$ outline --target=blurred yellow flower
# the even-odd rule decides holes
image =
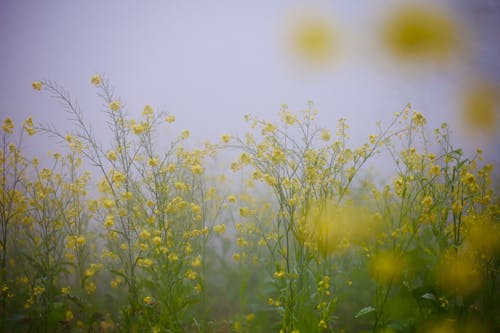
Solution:
[[[498,130],[500,97],[500,87],[490,82],[482,81],[484,82],[476,82],[469,87],[461,94],[463,97],[463,105],[462,116],[463,122],[466,128],[471,131],[490,135],[495,133]]]
[[[109,106],[111,110],[116,112],[117,110],[118,112],[121,107],[120,102],[118,101],[112,101],[109,105]]]
[[[69,322],[73,320],[74,316],[72,312],[68,310],[66,313],[65,317],[66,321],[67,321]]]
[[[331,139],[331,135],[330,131],[326,130],[323,130],[320,135],[322,140],[325,141],[329,141]]]
[[[293,18],[288,37],[291,50],[298,58],[310,64],[317,65],[322,65],[327,64],[335,58],[337,54],[339,46],[338,34],[331,18],[321,13],[307,13],[301,12],[297,17]]]
[[[102,81],[101,76],[97,74],[91,77],[91,83],[96,86],[100,85]]]
[[[390,17],[385,21],[381,31],[383,42],[392,54],[404,60],[418,61],[423,60],[448,60],[451,56],[455,55],[458,50],[459,33],[457,24],[449,13],[443,12],[429,5],[425,6],[409,5],[398,8],[391,12]]]
[[[166,116],[165,121],[168,123],[173,123],[175,120],[175,116],[171,115],[167,115],[169,116]]]
[[[14,124],[11,118],[7,117],[9,118],[5,118],[2,127],[3,131],[9,134],[12,134],[13,132]]]
[[[40,81],[36,81],[32,83],[32,86],[34,90],[39,91],[42,89],[42,83]]]
[[[400,281],[403,276],[404,263],[401,257],[396,254],[392,252],[387,251],[383,251],[375,255],[376,256],[371,260],[370,267],[370,274],[374,279],[380,283],[387,284]]]
[[[226,228],[225,224],[218,224],[213,226],[213,231],[219,234],[223,234],[226,230]]]

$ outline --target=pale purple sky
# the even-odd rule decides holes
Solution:
[[[194,141],[217,140],[224,132],[242,136],[247,128],[242,117],[248,113],[274,120],[282,103],[287,103],[292,111],[301,111],[309,100],[314,100],[321,124],[333,130],[338,118],[345,117],[350,125],[353,139],[359,142],[375,131],[375,120],[386,119],[409,102],[426,116],[433,128],[445,121],[451,123],[457,144],[471,148],[483,145],[487,158],[499,161],[499,135],[485,143],[484,138],[460,134],[461,126],[457,115],[457,97],[464,83],[471,77],[485,77],[498,83],[500,79],[500,48],[498,34],[500,30],[500,5],[495,0],[467,1],[438,1],[444,5],[450,4],[450,12],[466,28],[464,37],[470,49],[466,55],[446,66],[422,67],[417,70],[408,70],[380,56],[375,34],[377,25],[398,1],[373,0],[316,2],[311,1],[143,1],[103,0],[73,1],[0,0],[0,117],[10,116],[18,123],[30,115],[37,121],[59,123],[60,128],[66,126],[66,116],[58,104],[45,93],[35,93],[30,82],[41,79],[57,81],[77,98],[85,113],[97,129],[102,129],[101,105],[89,80],[94,73],[102,73],[111,81],[117,94],[126,104],[129,114],[138,118],[145,104],[150,104],[156,109],[172,113],[177,117],[176,127],[179,131],[185,128],[190,129]],[[329,17],[334,21],[345,41],[346,50],[333,69],[324,71],[306,70],[292,59],[284,41],[291,22],[289,18],[305,7]],[[36,148],[43,154],[46,146],[39,140]]]

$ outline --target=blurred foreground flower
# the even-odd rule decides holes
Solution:
[[[287,36],[288,41],[292,54],[304,62],[311,65],[329,65],[337,56],[339,45],[338,35],[332,19],[324,14],[312,13],[305,13],[301,12],[300,15],[296,15],[291,19],[292,23],[289,26]]]
[[[494,135],[497,130],[498,120],[500,88],[499,86],[487,81],[483,81],[481,82],[477,82],[467,88],[462,95],[463,99],[462,119],[466,129],[471,132],[478,133],[483,133],[487,135]]]
[[[459,44],[458,40],[459,36],[458,25],[450,15],[444,12],[441,12],[429,5],[427,6],[404,6],[393,11],[391,17],[387,19],[381,30],[382,38],[384,45],[393,55],[402,60],[417,61],[449,60],[457,53]]]

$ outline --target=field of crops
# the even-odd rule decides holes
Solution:
[[[34,82],[32,88],[63,103],[60,112],[73,120],[72,129],[40,126],[38,120],[30,118],[20,125],[7,118],[3,119],[0,155],[1,189],[0,220],[0,331],[5,332],[393,332],[492,332],[500,330],[499,270],[500,266],[500,215],[497,183],[492,179],[493,165],[485,163],[480,149],[470,157],[451,142],[448,127],[428,128],[425,116],[409,107],[396,113],[391,121],[377,124],[378,131],[366,136],[366,144],[354,147],[349,140],[348,120],[342,119],[336,124],[317,125],[315,106],[310,102],[303,111],[295,112],[282,105],[277,123],[247,115],[248,133],[222,134],[220,140],[192,149],[184,144],[191,133],[177,129],[174,115],[157,112],[150,106],[145,106],[140,119],[131,119],[106,80],[97,74],[90,79],[105,106],[102,111],[109,129],[107,142],[97,138],[91,123],[64,89],[50,81]],[[47,156],[42,151],[39,159],[26,156],[22,149],[38,138],[60,142],[60,151]],[[364,168],[384,155],[386,169],[395,171],[386,183],[369,175]],[[214,159],[228,151],[236,157],[226,169],[214,168]],[[162,136],[167,131],[173,139],[167,144]]]

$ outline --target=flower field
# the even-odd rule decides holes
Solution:
[[[493,166],[479,149],[472,157],[453,145],[446,123],[436,129],[428,128],[425,116],[409,107],[396,113],[391,121],[377,124],[378,132],[366,136],[366,143],[356,147],[350,143],[348,120],[340,119],[337,124],[317,125],[315,105],[308,103],[304,111],[292,112],[283,104],[277,123],[247,115],[248,131],[239,135],[221,133],[220,140],[193,149],[184,144],[191,133],[175,128],[175,117],[145,106],[140,119],[131,119],[107,81],[97,74],[90,79],[102,103],[102,112],[109,131],[106,141],[97,136],[79,106],[62,87],[50,81],[33,82],[33,88],[61,102],[61,113],[71,118],[74,127],[67,129],[41,125],[31,117],[19,126],[9,118],[3,119],[0,155],[1,187],[0,226],[0,331],[5,332],[373,332],[494,332],[500,330],[500,217],[498,187],[493,178]],[[59,142],[61,151],[38,157],[27,157],[22,150],[38,137]],[[382,157],[393,174],[388,182],[369,175],[366,165]],[[216,157],[227,152],[235,156],[226,169],[214,168]],[[165,132],[171,140],[165,144]]]

